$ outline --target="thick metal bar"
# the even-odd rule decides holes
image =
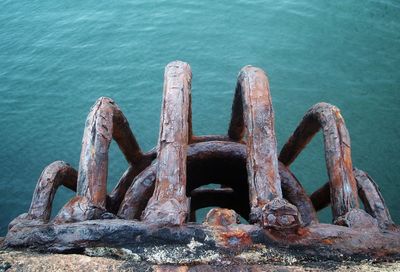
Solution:
[[[282,197],[278,167],[276,140],[274,128],[274,116],[271,99],[268,80],[266,75],[262,69],[250,66],[246,66],[240,71],[236,88],[231,121],[228,133],[229,137],[237,141],[241,140],[246,134],[247,152],[248,156],[247,161],[247,169],[249,177],[250,197],[251,207],[261,207],[271,200],[276,197]]]
[[[187,193],[199,187],[211,183],[216,183],[228,186],[235,190],[247,192],[247,196],[246,198],[248,201],[248,190],[246,164],[246,149],[245,145],[237,143],[220,141],[213,141],[209,142],[203,142],[189,145],[187,167],[187,177],[190,182],[187,185]]]
[[[394,223],[391,218],[389,211],[380,192],[379,188],[375,181],[365,172],[356,168],[354,168],[353,172],[357,183],[358,193],[361,200],[367,213],[376,219],[378,223],[381,228],[387,228],[394,225]],[[325,183],[322,187],[314,192],[310,197],[316,210],[320,210],[330,205],[330,200],[329,196],[330,190],[330,183]]]
[[[142,157],[142,153],[125,117],[116,104],[110,98],[102,97],[96,102],[88,116],[82,142],[82,149],[79,167],[77,195],[87,197],[92,204],[98,207],[105,209],[106,205],[106,187],[108,168],[108,151],[111,140],[114,138],[118,144],[126,159],[131,164],[138,163]]]
[[[318,223],[318,220],[316,212],[310,199],[301,184],[293,174],[286,166],[279,162],[279,172],[281,180],[281,184],[283,193],[283,197],[291,203],[296,206],[301,216],[302,221],[304,225],[308,225],[314,223]]]
[[[382,196],[378,186],[374,180],[365,172],[354,167],[354,175],[356,179],[359,195],[364,205],[365,211],[376,219],[381,227],[387,227],[395,225],[392,220],[388,209]]]
[[[225,135],[204,135],[200,136],[192,136],[191,142],[190,142],[191,144],[196,143],[212,141],[232,141],[232,139]]]
[[[115,213],[118,212],[119,207],[128,189],[137,175],[138,174],[135,168],[131,165],[129,165],[128,169],[123,173],[122,177],[121,177],[111,193],[107,198],[107,202],[106,206],[108,211]]]
[[[325,103],[318,103],[311,108],[305,115],[302,121],[282,149],[279,158],[280,161],[287,166],[291,164],[319,130],[321,127],[324,137],[325,153],[325,157],[329,179],[331,184],[331,191],[330,195],[334,220],[341,216],[343,216],[354,208],[358,208],[358,196],[356,182],[353,174],[351,157],[350,138],[343,119],[338,108],[332,105]]]
[[[197,197],[199,195],[206,195],[211,194],[222,195],[226,195],[228,196],[235,192],[232,190],[234,189],[227,187],[223,187],[225,188],[199,188],[195,189],[191,192],[191,196],[193,197]]]
[[[156,152],[152,152],[150,153],[144,154],[142,158],[139,162],[134,165],[129,165],[128,169],[127,169],[119,180],[117,184],[109,195],[107,199],[107,210],[113,213],[117,213],[120,206],[126,194],[128,189],[131,185],[136,176],[149,166],[156,157]]]
[[[157,169],[157,162],[155,162],[149,166],[143,171],[133,180],[132,184],[127,191],[118,211],[118,217],[131,220],[134,219],[140,219],[140,217],[154,191]]]
[[[232,115],[228,134],[230,138],[236,141],[240,141],[246,134],[247,158],[247,167],[251,210],[250,221],[269,225],[269,221],[262,218],[263,216],[267,217],[269,211],[263,208],[271,201],[275,199],[282,199],[281,204],[285,202],[282,198],[281,184],[278,167],[277,150],[277,146],[274,128],[274,117],[268,79],[263,70],[252,66],[245,66],[240,72],[238,78],[232,110]],[[286,209],[281,205],[280,211],[274,209],[274,213],[278,213]],[[274,227],[275,223],[271,221],[271,226],[265,227]],[[270,218],[275,217],[272,214]]]
[[[163,102],[161,116],[160,132],[158,146],[158,166],[156,184],[154,193],[147,206],[142,216],[143,220],[150,222],[162,223],[176,225],[181,225],[186,221],[188,214],[188,199],[186,195],[186,167],[187,147],[191,134],[191,117],[190,110],[191,88],[191,70],[188,64],[180,61],[176,61],[167,65],[165,72]]]
[[[53,200],[57,190],[60,185],[62,185],[76,192],[77,180],[77,171],[73,168],[67,163],[62,161],[55,161],[46,167],[41,174],[39,178],[35,189],[30,207],[28,213],[28,218],[33,219],[38,219],[46,221],[50,219],[52,207]]]
[[[331,202],[330,195],[330,183],[328,182],[311,194],[310,198],[314,208],[317,212],[329,206]]]
[[[191,182],[187,186],[186,190],[189,192],[198,187],[204,185],[204,181],[212,182],[213,180],[224,183],[231,186],[239,191],[244,192],[243,199],[248,207],[248,195],[246,179],[246,170],[245,166],[246,156],[246,149],[244,145],[238,143],[219,141],[212,141],[210,142],[203,142],[189,145],[187,156],[187,176]],[[137,219],[143,211],[139,206],[143,203],[148,203],[150,197],[153,193],[156,173],[157,168],[153,165],[159,161],[157,160],[135,179],[127,192],[119,210],[118,216],[128,219]],[[153,190],[147,194],[148,190]],[[239,181],[243,181],[242,185]]]
[[[193,144],[189,145],[187,161],[187,176],[191,178],[191,183],[187,185],[188,192],[193,193],[191,210],[212,205],[218,205],[225,201],[224,206],[228,208],[235,208],[245,219],[249,219],[248,187],[246,179],[247,175],[246,166],[246,146],[238,143],[218,141],[212,141]],[[138,219],[143,210],[143,206],[147,203],[154,189],[156,170],[154,165],[158,161],[154,161],[152,166],[149,167],[136,178],[127,192],[119,210],[118,215],[123,218],[130,219]],[[313,209],[307,196],[304,190],[290,171],[284,167],[280,167],[283,195],[293,204],[298,207],[300,213],[304,219],[305,224],[315,221]],[[236,191],[235,200],[225,200],[225,196],[218,199],[209,196],[208,201],[198,200],[197,192],[203,192],[203,189],[195,189],[208,183],[206,181],[219,183],[232,189],[222,188],[218,190],[232,190]],[[215,200],[220,202],[210,203]],[[236,194],[240,194],[239,199]],[[190,220],[195,220],[192,216]]]

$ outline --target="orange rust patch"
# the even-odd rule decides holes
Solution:
[[[242,230],[238,229],[226,232],[221,232],[219,235],[219,239],[222,245],[230,247],[239,247],[248,246],[252,245],[252,240],[248,233]]]
[[[332,239],[330,239],[326,238],[328,239],[324,239],[323,238],[322,243],[329,245],[332,245],[334,243]]]
[[[238,223],[239,223],[239,218],[235,211],[230,209],[218,208],[213,208],[207,213],[205,221],[208,224],[218,226],[225,226],[232,225]]]
[[[300,228],[297,230],[297,234],[300,236],[305,236],[309,235],[310,231],[306,228]]]

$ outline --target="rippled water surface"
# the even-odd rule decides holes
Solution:
[[[64,160],[78,168],[81,140],[85,119],[91,106],[99,96],[108,96],[114,99],[125,113],[142,148],[147,151],[157,143],[164,67],[171,60],[179,59],[190,63],[193,71],[193,120],[195,134],[226,133],[237,73],[244,65],[251,64],[263,68],[269,76],[276,118],[276,128],[279,147],[283,145],[309,107],[320,101],[332,103],[341,109],[351,136],[354,165],[369,172],[378,183],[395,220],[400,224],[400,181],[399,177],[400,157],[400,3],[396,0],[368,1],[193,1],[130,1],[1,1],[0,7],[0,235],[4,235],[9,221],[19,214],[27,211],[37,179],[45,166],[55,160]],[[293,170],[309,193],[327,181],[321,135],[319,135],[293,165]],[[128,165],[114,143],[110,152],[109,185],[110,190]],[[59,209],[73,194],[61,188],[56,198],[55,209]],[[329,222],[329,212],[323,212],[321,218]]]

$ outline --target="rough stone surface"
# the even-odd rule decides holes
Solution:
[[[311,225],[305,228],[299,228],[295,233],[267,230],[259,226],[244,224],[237,224],[226,226],[215,226],[204,224],[187,224],[183,226],[161,226],[142,222],[117,219],[109,219],[105,220],[91,220],[82,222],[65,224],[51,224],[35,226],[19,224],[10,229],[3,243],[4,248],[28,248],[43,252],[70,253],[82,252],[84,248],[99,247],[129,248],[134,251],[138,248],[151,247],[163,245],[168,246],[172,249],[190,244],[193,239],[204,245],[199,249],[206,250],[212,250],[220,252],[227,251],[242,251],[257,245],[263,245],[269,248],[282,249],[306,258],[312,257],[324,260],[342,260],[349,257],[358,259],[367,258],[372,260],[377,258],[381,261],[390,260],[395,261],[400,260],[400,233],[396,231],[384,230],[373,228],[361,230],[329,224],[319,224]]]
[[[156,248],[148,249],[141,254],[137,254],[127,249],[99,248],[86,250],[84,255],[72,254],[43,254],[27,251],[0,251],[0,271],[105,271],[344,271],[348,272],[357,271],[400,271],[400,262],[386,263],[376,263],[369,261],[354,262],[350,260],[341,262],[327,261],[329,262],[302,262],[291,256],[280,256],[273,260],[271,252],[264,248],[258,248],[233,256],[228,256],[214,255],[211,253],[202,260],[191,259],[181,259],[180,261],[170,262],[175,258],[186,250],[190,253],[190,249],[178,248],[174,251],[167,252],[165,248],[160,247]]]

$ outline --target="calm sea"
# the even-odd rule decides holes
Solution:
[[[0,6],[0,235],[4,235],[10,220],[28,209],[37,179],[44,167],[55,160],[64,160],[78,167],[82,133],[87,112],[98,97],[109,96],[117,102],[127,117],[143,150],[149,150],[157,143],[164,65],[173,60],[179,59],[190,63],[193,71],[193,121],[195,134],[226,134],[237,73],[244,65],[251,64],[263,68],[269,75],[276,118],[276,128],[279,147],[283,145],[309,107],[320,101],[332,103],[341,109],[351,135],[353,160],[355,166],[368,172],[378,183],[395,221],[400,222],[400,21],[400,2],[396,0],[302,1],[298,0],[282,1],[212,1],[208,0],[150,1],[146,0],[126,1],[2,1]],[[327,181],[321,135],[319,134],[293,165],[293,170],[309,193]],[[109,184],[110,190],[128,165],[114,143],[110,150]],[[56,197],[55,213],[74,194],[61,187]],[[329,210],[320,213],[324,221],[329,221]]]

